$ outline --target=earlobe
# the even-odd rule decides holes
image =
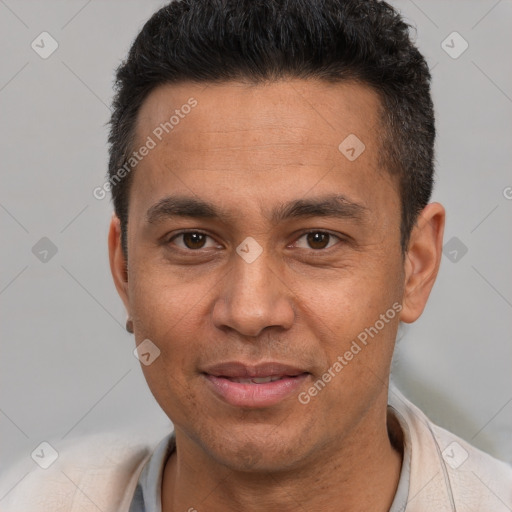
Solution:
[[[129,316],[130,314],[128,284],[128,276],[126,260],[122,249],[121,240],[121,230],[120,221],[114,212],[112,216],[109,230],[108,241],[110,268],[117,291],[124,303]]]
[[[401,321],[408,323],[414,322],[422,314],[438,273],[442,254],[442,247],[445,217],[445,209],[438,203],[431,203],[424,208],[418,217],[417,223],[412,230],[407,253],[405,257],[404,270],[405,276],[403,302],[403,307],[400,317]]]

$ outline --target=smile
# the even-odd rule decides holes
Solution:
[[[264,363],[254,366],[236,362],[226,362],[207,368],[203,373],[207,385],[216,397],[235,407],[254,408],[270,407],[279,403],[291,395],[296,395],[297,391],[303,384],[310,374],[300,368],[275,362]]]

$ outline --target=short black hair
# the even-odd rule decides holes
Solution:
[[[204,83],[238,81],[259,83],[291,78],[324,80],[331,83],[353,81],[372,87],[380,96],[382,132],[380,138],[379,165],[398,178],[401,201],[401,248],[406,252],[411,231],[420,212],[428,203],[433,188],[435,124],[430,89],[431,76],[425,60],[410,38],[410,27],[388,3],[377,0],[175,0],[157,11],[145,24],[133,43],[126,60],[117,69],[109,138],[110,152],[108,179],[110,183],[115,212],[121,222],[121,240],[124,253],[127,259],[128,201],[133,172],[129,173],[120,181],[118,172],[126,163],[132,153],[138,112],[147,96],[160,85],[184,82]]]

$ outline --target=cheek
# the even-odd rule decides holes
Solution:
[[[390,265],[383,267],[383,258],[379,264],[369,265],[364,269],[338,280],[333,280],[321,287],[317,287],[315,293],[308,296],[304,294],[305,313],[309,319],[309,326],[316,337],[320,350],[324,353],[327,364],[325,370],[331,368],[341,356],[342,369],[337,365],[338,371],[332,370],[336,376],[331,387],[332,399],[336,400],[348,390],[363,392],[365,388],[381,387],[382,382],[387,381],[387,373],[393,351],[395,337],[399,322],[399,310],[401,306],[400,277],[400,265]]]
[[[300,297],[300,301],[303,305],[305,314],[317,320],[319,324],[331,329],[331,337],[345,339],[357,333],[357,329],[366,327],[369,323],[373,324],[380,314],[385,312],[400,297],[400,275],[397,268],[385,267],[380,263],[375,265],[369,264],[333,275],[328,279],[314,282],[309,280],[296,282],[293,288],[296,297]]]
[[[323,352],[326,363],[321,373],[314,378],[316,383],[306,392],[319,397],[315,407],[327,409],[334,424],[338,421],[346,421],[346,417],[357,417],[361,412],[361,404],[370,403],[372,398],[378,395],[387,384],[399,317],[400,299],[389,294],[377,294],[377,290],[366,289],[361,294],[355,289],[346,290],[341,294],[328,294],[324,297],[317,297],[318,310],[311,310],[310,318],[314,319],[315,324],[313,328],[316,333],[319,351]],[[325,301],[331,305],[328,313],[320,304]],[[325,323],[326,314],[330,314],[329,324]],[[354,397],[359,397],[361,401],[354,401]],[[322,333],[326,333],[326,337],[322,340]]]
[[[154,397],[166,414],[179,424],[183,421],[183,410],[189,416],[199,415],[199,411],[194,411],[196,402],[191,384],[198,352],[204,342],[199,316],[203,304],[201,299],[205,294],[204,285],[176,286],[176,280],[166,272],[156,271],[152,273],[149,265],[139,274],[134,273],[137,284],[133,290],[133,313],[137,344],[144,343],[147,338],[158,348],[158,356],[150,365],[141,364],[143,374]]]
[[[166,271],[152,271],[149,265],[139,273],[134,272],[134,280],[137,284],[133,290],[133,314],[137,344],[142,344],[147,338],[156,345],[159,355],[149,366],[141,365],[144,375],[153,394],[161,406],[168,414],[179,410],[182,402],[191,396],[189,380],[192,376],[198,351],[204,342],[200,335],[201,320],[198,316],[203,306],[201,299],[205,294],[204,284],[191,284],[187,286],[176,286],[176,279]]]
[[[194,315],[194,308],[205,294],[207,288],[203,282],[196,280],[189,280],[185,282],[176,275],[176,271],[164,265],[153,265],[147,261],[137,267],[130,276],[134,284],[130,291],[130,299],[133,306],[135,324],[140,334],[150,338],[164,340],[175,335],[175,331],[179,331],[184,320]]]

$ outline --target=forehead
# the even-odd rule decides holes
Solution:
[[[284,80],[262,84],[231,82],[217,84],[167,84],[159,87],[150,94],[140,109],[136,129],[136,148],[150,139],[155,145],[137,165],[130,195],[136,204],[155,202],[166,193],[176,192],[220,198],[221,190],[248,197],[253,194],[262,199],[289,193],[290,197],[303,195],[314,187],[320,193],[333,192],[332,187],[340,187],[339,193],[349,193],[362,203],[383,192],[378,182],[389,182],[389,173],[379,170],[380,111],[381,105],[377,93],[369,87],[353,82],[331,83],[301,80]],[[356,159],[348,158],[362,151]]]
[[[183,150],[182,139],[192,131],[199,136],[193,141],[196,150],[211,146],[211,142],[222,142],[229,141],[236,137],[250,145],[254,136],[273,141],[276,135],[285,138],[282,143],[300,143],[304,140],[310,144],[329,144],[337,149],[339,142],[350,133],[358,133],[367,137],[377,128],[380,108],[380,101],[376,92],[368,86],[353,82],[328,83],[315,80],[289,80],[260,84],[236,82],[200,84],[184,83],[163,85],[153,90],[141,106],[137,120],[136,132],[138,140],[152,134],[158,138],[158,126],[170,121],[171,126],[163,127],[161,146],[172,140],[167,135],[173,134],[172,141],[175,151]],[[192,110],[186,106],[193,101],[198,103]]]

